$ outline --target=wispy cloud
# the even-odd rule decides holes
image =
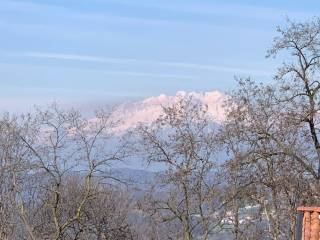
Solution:
[[[289,10],[288,8],[284,9],[264,6],[263,4],[250,4],[226,2],[219,2],[215,1],[209,2],[203,3],[205,2],[179,1],[166,0],[158,1],[144,1],[122,0],[95,0],[93,1],[100,4],[105,3],[115,3],[125,5],[131,7],[144,7],[172,12],[181,13],[186,13],[193,14],[201,16],[205,15],[225,17],[253,19],[268,20],[281,20],[287,15],[293,18],[303,19],[317,14],[317,11],[305,11]]]
[[[148,77],[159,78],[177,80],[195,80],[199,77],[195,75],[172,74],[158,73],[151,72],[147,72],[139,71],[141,72],[122,70],[124,71],[106,70],[97,70],[80,69],[79,74],[83,73],[83,71],[86,72],[97,73],[114,76],[119,76],[140,77]],[[45,71],[51,70],[53,69],[49,66],[38,65],[32,64],[32,65],[4,63],[0,61],[0,70],[1,68],[2,67],[7,69],[10,68],[18,68],[18,69],[22,67],[23,70],[27,69],[33,71],[41,69]],[[62,67],[63,69],[66,67]],[[54,69],[56,68],[55,66]]]
[[[213,24],[209,24],[206,22],[201,22],[188,21],[185,19],[180,19],[179,17],[171,18],[161,17],[163,18],[155,17],[151,17],[129,14],[121,14],[113,12],[107,7],[108,1],[104,2],[95,2],[97,9],[92,11],[82,11],[78,8],[67,7],[68,4],[53,4],[46,2],[38,3],[31,1],[18,1],[0,0],[0,11],[14,12],[19,14],[22,13],[27,13],[35,15],[39,14],[44,16],[46,12],[50,16],[53,14],[63,19],[67,19],[73,22],[74,20],[81,21],[90,21],[99,24],[111,24],[125,26],[140,26],[167,27],[186,26],[194,25],[213,26]],[[28,25],[24,22],[21,22],[22,25]],[[105,9],[102,12],[99,8]],[[29,25],[36,25],[30,23]]]
[[[72,61],[92,62],[99,63],[122,64],[152,65],[165,67],[176,68],[180,68],[198,70],[214,71],[225,72],[236,74],[251,74],[261,76],[271,76],[270,71],[258,69],[247,69],[239,67],[223,66],[204,64],[199,63],[183,62],[163,61],[151,60],[128,58],[115,58],[103,57],[84,55],[73,54],[57,53],[35,52],[28,52],[20,55],[20,56],[25,57],[41,59],[50,59]]]
[[[131,7],[144,7],[167,11],[181,13],[186,13],[202,15],[205,14],[218,16],[262,19],[271,20],[282,18],[284,14],[288,14],[293,17],[302,18],[309,16],[313,16],[316,12],[282,9],[255,4],[234,3],[220,2],[209,2],[203,3],[188,1],[174,1],[170,0],[154,1],[144,1],[122,0],[91,0],[92,4],[99,6],[106,6],[111,3],[125,5]],[[45,2],[37,3],[31,0],[19,1],[15,1],[2,0],[0,4],[1,8],[14,9],[19,9],[25,11],[62,10],[66,11],[71,9],[65,6],[68,4],[62,4]],[[148,20],[154,20],[153,18]]]
[[[51,4],[47,2],[37,3],[29,0],[23,1],[16,1],[0,0],[0,7],[2,10],[20,12],[38,13],[42,14],[46,12],[50,14],[54,12],[58,16],[62,16],[71,19],[76,19],[88,21],[95,21],[99,23],[108,23],[132,26],[140,26],[144,25],[151,26],[163,26],[168,27],[177,26],[200,25],[206,27],[226,27],[210,21],[207,18],[201,19],[205,16],[233,19],[241,19],[276,20],[283,20],[287,15],[293,18],[303,19],[315,15],[317,12],[295,11],[291,11],[256,5],[250,5],[231,3],[209,3],[201,4],[193,2],[184,2],[160,1],[143,1],[121,0],[114,0],[92,1],[96,6],[100,6],[105,11],[90,11],[84,12],[73,8],[67,7],[67,4]],[[158,17],[126,15],[120,15],[111,11],[106,7],[108,3],[115,3],[125,5],[129,7],[146,7],[155,10],[160,10],[165,13],[170,13],[169,15],[165,14],[164,17]],[[178,13],[186,13],[194,16],[191,19],[183,17]],[[177,13],[176,17],[167,17],[172,16],[172,12]]]

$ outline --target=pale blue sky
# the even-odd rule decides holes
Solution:
[[[261,81],[268,81],[280,60],[264,59],[266,51],[276,33],[275,27],[284,23],[286,16],[298,20],[304,20],[316,15],[320,9],[320,1],[257,1],[241,0],[235,1],[193,0],[0,0],[0,90],[0,110],[24,110],[35,104],[43,104],[54,101],[69,105],[85,105],[89,107],[112,101],[141,98],[162,94],[173,94],[178,90],[193,91],[228,90],[234,87],[234,76],[250,76]]]

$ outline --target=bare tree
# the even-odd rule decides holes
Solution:
[[[11,178],[2,177],[10,180],[11,185],[7,185],[14,194],[12,199],[16,212],[20,217],[20,237],[27,234],[29,239],[79,239],[84,229],[78,227],[78,232],[74,232],[74,224],[81,224],[85,217],[86,206],[92,201],[96,201],[101,192],[100,189],[112,176],[106,174],[111,163],[120,159],[123,155],[122,149],[115,147],[107,147],[112,134],[110,130],[114,124],[110,119],[108,113],[98,112],[95,118],[89,121],[81,117],[80,113],[76,111],[64,111],[53,105],[49,110],[38,110],[35,116],[24,117],[17,125],[8,120],[3,124],[4,133],[0,136],[6,139],[1,147],[2,152],[6,157],[2,158],[4,163],[3,172]],[[72,189],[70,183],[77,178],[77,187]],[[10,161],[10,166],[6,163]],[[11,196],[2,194],[1,196]]]
[[[18,196],[15,190],[24,180],[26,176],[26,170],[29,169],[29,162],[25,159],[28,157],[29,153],[24,147],[22,142],[19,136],[25,133],[25,128],[21,126],[17,117],[10,117],[9,114],[4,114],[0,121],[0,235],[1,239],[11,239],[17,237],[16,233],[20,230],[17,226],[19,225],[19,220],[16,209]],[[25,115],[25,119],[29,119],[29,117]]]
[[[275,56],[284,49],[287,53],[285,62],[278,70],[274,83],[267,85],[257,84],[250,80],[240,80],[238,90],[231,94],[228,118],[223,133],[223,140],[229,151],[230,160],[227,165],[227,171],[233,176],[234,192],[232,200],[247,198],[247,205],[257,205],[260,209],[259,217],[265,222],[270,235],[264,237],[274,239],[294,239],[295,210],[298,205],[305,203],[313,204],[319,202],[319,181],[320,167],[318,131],[319,91],[320,85],[317,79],[319,75],[320,27],[320,20],[316,18],[309,22],[301,23],[288,22],[288,26],[284,28],[278,28],[279,36],[274,39],[274,45],[268,52],[268,56]],[[239,208],[235,207],[235,211]]]
[[[318,119],[320,84],[318,80],[320,67],[320,19],[316,18],[311,21],[303,23],[297,23],[289,21],[287,28],[277,28],[280,35],[274,39],[274,46],[268,52],[268,56],[276,56],[280,51],[285,50],[293,57],[290,61],[286,62],[279,68],[278,73],[275,77],[279,90],[278,104],[287,108],[287,121],[299,128],[305,140],[312,143],[310,151],[313,151],[313,155],[310,155],[309,160],[307,164],[313,166],[305,168],[318,182],[320,178],[320,146],[318,136],[318,129],[319,121]]]
[[[287,109],[278,103],[277,91],[276,87],[256,85],[250,80],[240,81],[240,87],[238,92],[232,96],[233,107],[229,114],[228,120],[225,125],[224,132],[225,136],[224,140],[229,151],[231,160],[228,163],[228,170],[232,176],[236,176],[237,191],[235,191],[251,201],[246,203],[252,206],[256,205],[260,207],[261,216],[268,227],[269,237],[273,239],[287,239],[293,237],[295,209],[300,204],[302,200],[307,200],[312,193],[312,185],[308,182],[313,179],[309,173],[308,154],[310,146],[301,135],[301,129],[296,127],[297,126],[288,119],[292,114]]]
[[[69,228],[69,235],[74,239],[96,239],[113,240],[111,239],[128,240],[137,239],[135,231],[132,226],[134,225],[130,220],[134,206],[135,201],[133,199],[130,192],[124,190],[116,186],[105,186],[100,184],[100,186],[95,189],[95,196],[88,201],[83,210],[83,216],[79,221],[75,221]],[[65,190],[68,196],[68,205],[63,208],[71,210],[76,207],[77,201],[83,190],[83,186],[79,185],[79,177],[72,177],[68,183],[67,187]]]
[[[216,168],[218,164],[217,154],[218,150],[215,139],[215,132],[212,120],[207,111],[207,107],[191,98],[183,98],[171,106],[163,108],[163,115],[159,117],[155,123],[149,126],[141,126],[136,130],[139,138],[137,151],[143,154],[148,164],[152,164],[156,163],[162,165],[165,169],[158,177],[158,182],[154,188],[150,191],[142,205],[143,209],[150,214],[159,225],[166,227],[167,239],[208,239],[219,223],[217,213],[219,209],[218,205],[219,190],[218,185],[214,178]]]

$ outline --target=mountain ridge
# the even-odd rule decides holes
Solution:
[[[177,102],[182,98],[187,97],[191,97],[196,101],[198,101],[208,106],[208,112],[213,118],[215,122],[220,123],[225,120],[225,112],[224,103],[228,96],[218,91],[202,92],[193,92],[179,91],[173,96],[163,94],[154,97],[150,97],[140,101],[130,102],[123,103],[116,107],[111,116],[114,120],[119,121],[119,125],[113,129],[114,131],[119,133],[124,132],[135,127],[140,123],[145,124],[149,124],[153,122],[161,115],[163,107],[169,106]]]

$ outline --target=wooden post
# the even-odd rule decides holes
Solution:
[[[298,213],[303,213],[302,230],[302,234],[299,233],[299,231],[302,228],[297,225],[297,229],[296,233],[297,239],[295,240],[320,240],[320,221],[319,217],[320,211],[320,207],[300,207],[297,209]],[[299,219],[297,219],[297,224],[299,224]]]
[[[311,215],[311,240],[319,240],[319,228],[320,230],[319,221],[319,213],[317,212],[312,212]]]
[[[308,211],[304,213],[304,217],[303,232],[303,240],[310,240],[311,234],[311,215],[309,211]]]

